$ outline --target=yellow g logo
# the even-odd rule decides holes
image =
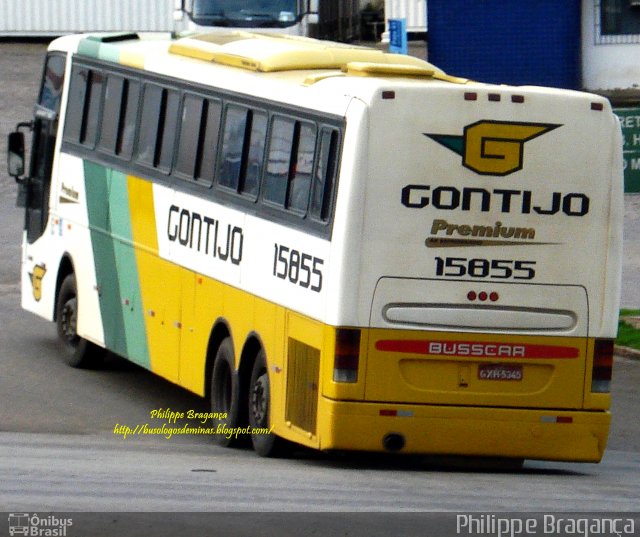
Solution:
[[[505,176],[523,168],[524,144],[529,141],[560,126],[555,124],[503,122],[483,120],[464,127],[464,136],[425,134],[447,148],[461,155],[463,165],[479,174]]]
[[[42,280],[46,272],[46,269],[44,265],[35,265],[32,273],[29,273],[31,280],[33,291],[33,296],[36,301],[40,301],[42,296]]]

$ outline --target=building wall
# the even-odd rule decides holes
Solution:
[[[171,31],[173,27],[173,16],[174,0],[0,0],[0,35],[9,36],[13,35],[28,36],[51,36],[84,31]]]
[[[602,3],[610,0],[582,0],[582,79],[584,88],[592,91],[622,89],[640,89],[640,34],[608,35],[602,31],[601,11]],[[618,4],[619,9],[627,9],[630,0],[624,0],[627,4]],[[632,9],[638,9],[640,14],[640,7]]]
[[[580,58],[580,22],[581,0],[537,0],[533,1],[511,0],[429,0],[429,60],[451,74],[485,82],[519,85],[537,85],[576,89],[581,87]]]

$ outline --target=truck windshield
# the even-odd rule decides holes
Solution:
[[[296,23],[298,18],[297,0],[194,0],[191,18],[196,24],[204,26],[252,27],[283,27],[290,26]]]

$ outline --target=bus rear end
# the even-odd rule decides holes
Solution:
[[[622,204],[621,138],[618,124],[607,101],[596,96],[548,89],[409,82],[380,87],[367,103],[351,106],[352,122],[368,140],[354,157],[343,162],[356,178],[350,200],[353,209],[337,229],[344,225],[345,248],[354,252],[350,284],[345,277],[342,298],[354,306],[338,323],[357,327],[337,332],[336,355],[341,355],[340,333],[351,334],[356,374],[328,377],[322,388],[331,435],[324,440],[328,447],[422,453],[582,461],[600,461],[606,445],[609,426],[610,385],[619,296],[623,209]]]

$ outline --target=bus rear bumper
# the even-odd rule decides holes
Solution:
[[[610,425],[610,413],[605,411],[543,410],[496,408],[484,408],[345,402],[334,401],[322,398],[319,428],[320,448],[324,450],[358,450],[378,452],[386,451],[409,454],[453,455],[586,462],[600,462],[605,449]]]

